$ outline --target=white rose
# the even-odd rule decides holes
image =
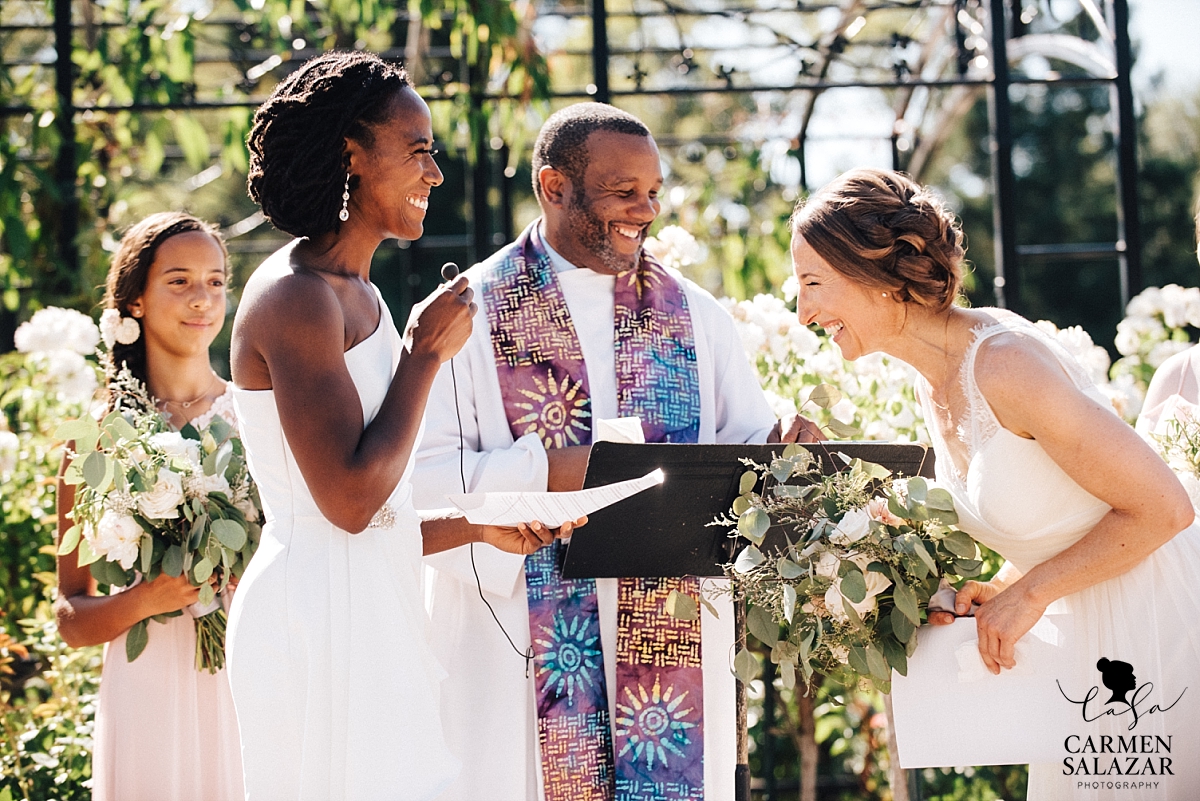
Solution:
[[[837,578],[840,565],[840,559],[833,553],[829,551],[824,551],[813,565],[814,572],[818,575],[832,580]]]
[[[140,493],[136,496],[139,510],[147,519],[172,519],[180,517],[178,508],[184,501],[181,476],[164,467],[160,469],[154,487],[148,492]]]
[[[1156,369],[1162,365],[1168,358],[1191,347],[1191,343],[1169,340],[1155,345],[1146,358],[1146,362],[1152,367]]]
[[[847,511],[829,538],[830,542],[837,545],[847,546],[864,538],[870,531],[870,515],[867,509],[861,508]]]
[[[860,602],[845,601],[853,608],[860,619],[874,611],[877,606],[876,596],[891,586],[892,582],[881,574],[873,571],[867,571],[866,566],[870,561],[868,557],[860,554],[850,558],[863,570],[866,587],[866,594]],[[842,580],[838,577],[826,592],[825,602],[832,616],[840,622],[848,622],[849,619],[844,610],[841,589]]]
[[[125,569],[131,569],[139,557],[139,545],[143,530],[130,515],[107,510],[102,516],[95,530],[88,525],[84,526],[84,535],[95,552],[109,561],[117,562]]]
[[[150,437],[150,443],[172,458],[184,458],[197,467],[201,464],[200,447],[199,442],[183,437],[179,432],[161,432]]]

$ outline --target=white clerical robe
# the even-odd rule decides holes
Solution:
[[[543,798],[537,729],[534,679],[520,654],[531,645],[523,557],[476,544],[473,557],[483,592],[516,649],[509,643],[478,594],[469,545],[425,558],[433,649],[448,674],[440,690],[446,742],[464,765],[459,779],[440,801],[532,801]],[[426,427],[412,481],[417,508],[446,508],[445,494],[461,492],[459,416],[463,443],[462,468],[468,491],[546,491],[548,470],[545,450],[535,433],[513,440],[503,406],[484,303],[477,294],[480,309],[469,341],[453,361],[458,401],[457,416],[450,364],[443,365],[432,389],[426,409]],[[709,293],[682,277],[695,336],[701,403],[699,443],[764,442],[775,420],[748,362],[730,316]],[[704,772],[706,801],[732,801],[735,760],[734,682],[732,677],[733,615],[728,595],[715,600],[720,618],[701,610],[704,683]],[[549,253],[577,334],[587,368],[594,420],[618,417],[614,343],[614,277],[575,267],[553,252]],[[615,677],[617,579],[599,579],[596,583],[610,712],[615,709]],[[478,265],[465,273],[476,293],[480,292]],[[704,580],[707,587],[724,580]]]

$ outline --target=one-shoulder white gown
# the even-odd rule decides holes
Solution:
[[[1193,523],[1131,570],[1055,602],[1048,611],[1070,614],[1077,643],[1073,675],[1060,680],[1077,701],[1094,685],[1098,693],[1088,707],[1088,722],[1079,707],[1077,722],[1060,748],[1029,768],[1029,801],[1193,801],[1200,798],[1200,525]],[[1024,572],[1070,547],[1092,529],[1111,507],[1079,486],[1034,442],[1002,428],[976,383],[974,360],[981,344],[996,335],[1014,333],[1037,340],[1052,351],[1079,387],[1102,404],[1109,405],[1074,359],[1049,336],[1015,314],[978,328],[961,370],[964,409],[958,430],[968,461],[965,476],[957,471],[947,443],[932,426],[938,482],[953,495],[962,528]],[[1136,699],[1139,717],[1135,727],[1129,704],[1108,703],[1112,696],[1096,663],[1102,658],[1128,663],[1133,669],[1127,701]],[[928,420],[936,419],[925,382],[917,386]],[[979,720],[979,737],[988,737],[987,720]],[[1167,711],[1151,711],[1154,705],[1166,707],[1179,700]]]
[[[458,774],[458,763],[445,746],[439,714],[438,684],[445,674],[428,647],[421,583],[422,544],[418,518],[412,508],[408,469],[388,502],[395,519],[389,528],[371,528],[352,536],[321,516],[282,431],[272,390],[234,392],[250,469],[258,485],[267,519],[260,546],[236,592],[228,627],[228,667],[239,724],[248,801],[432,799]],[[345,353],[346,366],[359,392],[365,424],[376,416],[393,377],[403,346],[383,300],[378,330]]]

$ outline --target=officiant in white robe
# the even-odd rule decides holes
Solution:
[[[448,743],[465,765],[459,780],[442,798],[446,801],[520,801],[545,798],[539,753],[535,664],[528,668],[522,655],[531,644],[524,558],[482,548],[460,548],[426,558],[431,637],[438,659],[450,674],[441,687],[443,723]],[[537,188],[545,216],[524,234],[544,247],[578,339],[590,387],[591,422],[619,417],[613,291],[621,258],[638,258],[642,241],[659,208],[655,196],[662,182],[653,138],[604,125],[615,110],[595,103],[564,109],[576,118],[574,141],[553,116],[535,144],[534,170],[543,179]],[[481,312],[467,346],[438,375],[427,406],[426,427],[412,484],[417,507],[445,507],[447,493],[495,491],[542,491],[562,485],[538,432],[513,437],[494,356],[493,321]],[[698,375],[699,443],[765,442],[776,424],[728,313],[707,291],[679,276],[691,317]],[[732,673],[733,615],[727,595],[714,600],[721,617],[701,611],[703,690],[703,798],[714,801],[732,800],[735,759],[734,682]],[[596,589],[609,709],[616,710],[617,579],[598,579]],[[477,294],[483,295],[482,275],[493,259],[466,272]],[[586,153],[581,163],[555,155],[564,145]],[[558,469],[577,471],[570,481],[581,482],[583,461],[571,459]],[[584,106],[602,112],[589,134],[590,116]],[[704,580],[706,589],[724,580]],[[794,423],[785,439],[798,435]]]

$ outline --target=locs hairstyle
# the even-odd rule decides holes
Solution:
[[[532,160],[532,181],[535,194],[541,200],[541,191],[538,174],[542,166],[550,166],[564,173],[576,188],[581,184],[588,164],[587,140],[592,133],[604,131],[647,137],[652,136],[647,126],[631,114],[608,105],[596,102],[585,102],[569,106],[551,115],[540,130],[534,145]]]
[[[250,154],[248,192],[275,227],[296,237],[313,237],[340,228],[338,217],[346,176],[344,140],[351,137],[370,149],[374,143],[372,127],[386,120],[391,99],[410,83],[407,72],[371,53],[335,51],[313,58],[283,80],[257,110],[247,142]],[[350,192],[358,186],[358,176],[351,177]]]
[[[128,305],[144,294],[149,273],[159,247],[172,236],[190,232],[202,232],[212,237],[220,247],[228,272],[228,254],[223,240],[216,226],[183,212],[163,212],[149,216],[129,228],[124,234],[112,259],[106,280],[106,290],[103,304],[105,308],[117,309],[123,318],[132,316]],[[125,365],[143,385],[147,384],[145,337],[140,336],[134,343],[127,345],[116,343],[112,346],[109,380]]]
[[[799,236],[828,264],[851,280],[888,291],[897,301],[912,302],[941,311],[951,306],[960,292],[963,276],[965,251],[963,234],[954,216],[931,191],[900,173],[873,169],[860,169],[845,173],[798,205],[792,217],[792,234]]]

